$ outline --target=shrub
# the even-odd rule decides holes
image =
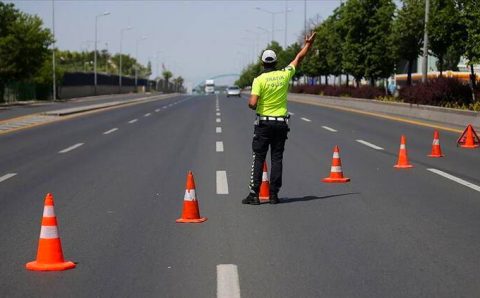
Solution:
[[[383,89],[375,87],[367,86],[354,87],[352,86],[342,86],[320,85],[299,85],[292,87],[291,92],[297,93],[314,94],[319,94],[327,96],[334,96],[338,97],[342,96],[359,98],[370,99],[374,99],[385,95]]]
[[[425,83],[426,84],[421,83],[414,86],[410,86],[402,87],[399,92],[401,98],[406,102],[415,104],[419,104],[439,106],[467,106],[472,103],[472,95],[471,90],[468,85],[464,85],[458,80],[454,78],[438,78]]]
[[[357,98],[373,99],[381,97],[385,95],[385,91],[384,90],[377,87],[365,86],[361,86],[357,88],[352,88],[352,91],[351,96]]]

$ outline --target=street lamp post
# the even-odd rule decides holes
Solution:
[[[262,31],[267,34],[271,33],[269,32],[271,31],[263,27],[259,26],[256,27],[256,28]],[[268,45],[268,40],[267,43]]]
[[[97,92],[97,28],[98,18],[101,17],[105,16],[110,15],[110,12],[103,12],[105,13],[96,16],[95,19],[95,36],[94,63],[94,89],[95,95]]]
[[[136,58],[135,69],[135,87],[137,90],[138,84],[138,46],[139,42],[147,39],[146,35],[141,38],[136,40],[136,53],[135,60]]]
[[[271,31],[272,35],[272,41],[274,41],[275,22],[275,16],[276,14],[280,14],[284,13],[283,11],[275,12],[270,11],[259,7],[256,7],[256,9],[262,11],[266,13],[271,14],[272,18],[272,27]]]
[[[423,54],[422,73],[422,82],[426,84],[428,77],[428,31],[427,27],[429,19],[429,0],[425,0],[425,15],[424,36]]]
[[[52,58],[52,64],[53,72],[52,77],[53,81],[52,100],[55,101],[56,99],[56,69],[55,46],[55,9],[54,0],[52,0],[52,29],[53,39]]]
[[[159,82],[160,78],[159,61],[160,53],[162,53],[162,51],[156,51],[155,58],[157,79],[155,80],[156,82],[156,88],[158,92],[159,90]]]
[[[288,17],[288,13],[293,11],[293,9],[288,8],[288,0],[286,0],[285,3],[285,22],[284,39],[284,47],[286,50],[287,44],[287,31]]]
[[[126,31],[132,30],[134,28],[130,26],[122,29],[121,28],[120,37],[120,46],[119,69],[119,91],[121,94],[122,90],[122,49],[123,37],[123,33]]]

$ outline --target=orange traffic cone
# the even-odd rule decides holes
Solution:
[[[393,167],[398,168],[411,168],[414,166],[410,164],[409,163],[408,156],[406,146],[406,139],[404,135],[401,136],[401,141],[398,159],[397,164]]]
[[[185,196],[184,197],[183,210],[181,218],[176,220],[177,223],[199,223],[203,222],[208,219],[204,217],[200,217],[198,202],[196,198],[194,177],[191,171],[189,171],[187,176]]]
[[[43,215],[37,254],[36,260],[26,264],[26,269],[37,271],[57,271],[70,269],[76,266],[73,262],[64,260],[64,258],[61,243],[58,233],[57,222],[54,210],[54,202],[52,194],[48,193],[45,198]]]
[[[440,145],[439,134],[437,130],[434,131],[434,136],[432,145],[432,149],[431,154],[428,155],[429,157],[438,158],[445,156],[442,153]]]
[[[343,177],[343,173],[341,165],[341,161],[339,153],[339,147],[335,145],[334,149],[332,163],[331,168],[331,172],[329,177],[323,179],[322,181],[328,183],[345,183],[350,181],[350,178]]]
[[[457,142],[462,148],[468,148],[470,149],[479,147],[479,143],[480,141],[479,137],[476,133],[471,124],[469,124]]]
[[[262,178],[262,182],[260,187],[259,198],[261,200],[266,201],[264,200],[269,200],[269,190],[270,186],[269,181],[267,166],[266,162],[264,162]]]

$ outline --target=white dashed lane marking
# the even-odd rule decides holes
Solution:
[[[216,133],[222,133],[222,128],[220,127],[216,127]]]
[[[292,112],[288,112],[288,114],[293,116],[296,115]]]
[[[227,171],[221,170],[217,171],[216,172],[216,193],[219,194],[226,195],[224,194],[229,194],[227,177],[226,172]]]
[[[102,134],[106,135],[114,132],[118,130],[118,128],[114,128],[112,129],[111,129],[107,131],[106,131]]]
[[[143,116],[146,117],[152,116],[151,115],[151,113],[147,113]]]
[[[219,119],[218,117],[216,120],[217,123],[220,123],[221,121],[220,117]]]
[[[240,298],[240,290],[238,270],[237,265],[231,264],[218,264],[217,267],[217,298]]]
[[[85,144],[83,143],[78,143],[74,145],[64,149],[58,152],[58,153],[63,154],[71,151],[76,149],[81,146]]]
[[[222,113],[218,112],[217,111],[216,116],[221,116],[221,114]]]
[[[460,184],[470,188],[478,192],[480,192],[480,186],[474,184],[457,177],[454,176],[440,170],[432,168],[428,168],[427,170],[434,173],[439,175],[443,177],[451,180]]]
[[[337,132],[337,130],[329,127],[327,126],[322,126],[322,128],[328,131],[333,132]]]
[[[127,123],[132,124],[138,121],[138,119],[134,119],[132,120],[131,120]]]
[[[9,173],[7,174],[6,174],[0,177],[0,183],[5,181],[17,175],[17,173]]]
[[[224,150],[223,142],[221,141],[217,141],[216,144],[216,152],[223,152]]]
[[[160,109],[155,109],[155,112],[160,112]]]
[[[307,118],[302,117],[301,120],[308,122],[311,122],[311,120]]]
[[[355,141],[357,141],[357,142],[374,149],[377,150],[383,150],[385,149],[376,145],[363,140],[359,140],[361,139]]]

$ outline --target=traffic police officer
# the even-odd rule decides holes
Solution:
[[[244,204],[259,205],[260,203],[258,196],[262,178],[263,166],[270,145],[271,152],[270,198],[270,204],[279,204],[278,193],[282,185],[282,166],[284,147],[289,129],[288,124],[287,97],[289,83],[295,73],[296,69],[308,52],[312,45],[315,37],[315,32],[305,38],[305,44],[296,56],[294,60],[286,67],[280,70],[275,70],[277,59],[275,52],[271,50],[265,50],[261,57],[264,67],[264,71],[253,81],[251,94],[248,105],[251,109],[256,110],[257,115],[254,130],[254,135],[252,143],[253,159],[250,182],[250,194],[241,202]]]

